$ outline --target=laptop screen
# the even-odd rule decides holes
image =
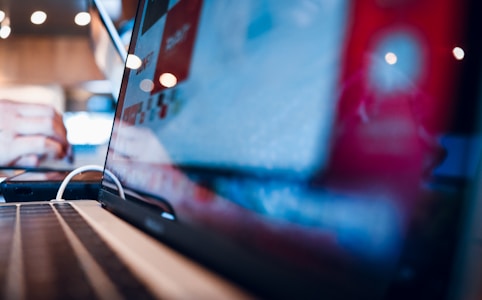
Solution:
[[[436,296],[446,293],[457,240],[456,230],[466,184],[474,174],[470,166],[478,161],[478,155],[467,156],[474,127],[470,114],[461,122],[460,114],[475,102],[461,79],[470,70],[470,47],[466,27],[470,5],[465,2],[425,0],[421,1],[270,1],[150,0],[140,2],[115,120],[106,167],[118,176],[130,195],[137,196],[126,202],[142,203],[152,211],[162,211],[166,223],[187,232],[170,238],[161,224],[138,215],[131,218],[196,257],[214,256],[207,262],[221,272],[258,291],[283,295],[283,291],[306,292],[365,296],[396,295],[402,287],[408,293],[423,290]],[[272,270],[285,271],[294,288],[280,285]],[[101,197],[111,197],[111,184],[106,179]],[[243,254],[257,263],[243,267]],[[195,239],[193,231],[202,242],[188,247],[189,239]],[[255,274],[272,274],[272,280]],[[464,98],[457,97],[462,89],[466,93]]]

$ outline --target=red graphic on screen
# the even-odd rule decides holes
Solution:
[[[125,123],[131,125],[135,125],[136,123],[137,115],[141,112],[142,108],[142,103],[137,103],[129,107],[127,107],[124,111],[124,113],[122,119]]]
[[[353,22],[347,33],[343,58],[343,66],[340,84],[341,93],[337,109],[330,163],[326,174],[329,180],[338,183],[350,181],[359,183],[361,178],[366,181],[385,182],[387,186],[394,186],[401,194],[418,188],[422,179],[439,163],[444,154],[438,143],[439,136],[448,130],[456,85],[455,79],[459,73],[460,63],[454,57],[451,50],[456,46],[463,45],[461,40],[463,4],[458,0],[439,1],[433,0],[395,1],[360,0],[353,2],[352,18]],[[405,198],[413,196],[405,194]]]
[[[167,88],[158,81],[161,75],[167,73],[173,74],[177,79],[178,83],[184,80],[188,77],[193,49],[196,36],[202,0],[180,0],[168,13],[155,73],[154,80],[155,85],[152,93],[154,94]]]

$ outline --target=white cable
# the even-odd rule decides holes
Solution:
[[[111,172],[103,167],[98,165],[87,165],[77,168],[69,173],[64,179],[61,184],[59,188],[56,196],[55,201],[64,201],[63,194],[68,184],[73,177],[83,172],[90,171],[94,171],[105,172],[114,182],[118,188],[118,192],[121,198],[125,200],[125,195],[124,190],[120,182],[116,176]]]

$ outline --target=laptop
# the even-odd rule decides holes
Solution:
[[[280,1],[140,0],[125,69],[98,199],[11,204],[0,206],[2,233],[0,279],[5,297],[46,298],[164,298],[185,299],[286,298],[369,299],[480,299],[480,238],[478,188],[480,155],[478,109],[481,87],[479,3],[452,1]]]

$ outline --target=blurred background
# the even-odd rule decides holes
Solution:
[[[64,121],[67,127],[69,140],[79,155],[78,164],[103,162],[104,156],[102,145],[106,143],[110,133],[112,117],[118,90],[113,84],[112,80],[120,82],[122,71],[116,70],[117,74],[107,74],[106,65],[101,60],[109,59],[118,54],[104,51],[102,59],[96,52],[100,42],[92,37],[92,27],[98,23],[97,16],[92,16],[90,0],[0,0],[0,99],[6,99],[35,102],[45,102],[53,104],[64,116]],[[137,0],[98,0],[118,32],[124,46],[128,48],[130,28],[137,4]],[[88,154],[82,160],[82,153]]]

